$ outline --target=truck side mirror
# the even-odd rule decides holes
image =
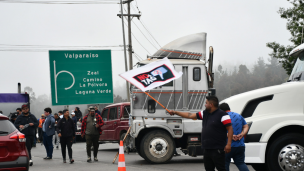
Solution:
[[[155,109],[156,103],[155,101],[151,99],[152,100],[148,100],[148,113],[155,113]]]

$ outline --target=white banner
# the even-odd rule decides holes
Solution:
[[[166,58],[150,63],[139,68],[136,68],[127,72],[120,74],[120,76],[135,86],[143,91],[146,91],[163,85],[175,79],[177,79],[182,76],[183,72],[176,72],[173,65],[168,58]]]

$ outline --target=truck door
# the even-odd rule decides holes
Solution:
[[[108,132],[108,115],[109,111],[106,107],[102,112],[101,115],[104,122],[104,126],[103,124],[102,129],[103,130],[101,135],[100,136],[99,140],[102,141],[102,140],[106,140],[106,139]]]
[[[116,130],[118,125],[117,125],[119,120],[118,117],[117,106],[113,107],[111,107],[109,113],[109,120],[107,124],[108,126],[108,133],[106,139],[109,140],[115,140],[115,136]]]
[[[182,89],[183,81],[183,77],[181,77],[175,80],[174,81],[174,109],[177,110],[182,110],[183,106],[183,101],[182,97],[183,99]],[[175,65],[175,70],[178,72],[182,71],[182,65]]]

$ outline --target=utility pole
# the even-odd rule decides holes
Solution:
[[[125,62],[126,72],[127,70],[127,64],[126,51],[125,38],[124,25],[124,21],[123,17],[127,16],[128,20],[128,35],[129,43],[128,47],[129,57],[129,70],[132,70],[133,68],[132,50],[132,38],[131,25],[131,21],[133,17],[137,17],[139,20],[139,16],[140,18],[141,14],[130,14],[130,3],[134,0],[128,0],[124,1],[120,0],[121,3],[121,14],[117,14],[122,20],[123,35],[124,43]],[[123,14],[123,7],[122,5],[125,3],[129,4],[128,5],[128,14]],[[129,84],[127,81],[127,92],[128,102],[130,99],[130,93]]]
[[[124,50],[125,66],[125,70],[127,73],[128,69],[127,64],[126,49],[125,36],[124,24],[124,20],[122,17],[122,24],[123,38]],[[126,90],[127,94],[127,100],[130,101],[130,91],[129,84],[126,80],[126,86],[127,92]],[[122,0],[120,0],[121,10],[121,14],[123,17],[123,4]]]
[[[132,0],[129,0],[127,1],[128,5],[128,32],[129,46],[129,50],[128,48],[129,54],[129,70],[132,70],[133,69],[133,65],[132,52],[132,42],[131,27],[131,23],[130,8],[130,4]]]

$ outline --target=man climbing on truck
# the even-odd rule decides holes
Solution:
[[[231,125],[231,120],[228,114],[218,108],[219,104],[218,98],[215,96],[208,96],[205,104],[205,110],[197,113],[183,112],[176,111],[170,110],[170,116],[175,114],[180,116],[184,118],[204,120],[202,122],[203,129],[201,134],[202,140],[202,147],[204,150],[204,162],[206,171],[214,171],[214,168],[217,168],[218,171],[225,171],[225,153],[229,153],[231,150],[231,145],[233,134],[233,129]],[[228,143],[227,140],[227,130],[228,132]]]

